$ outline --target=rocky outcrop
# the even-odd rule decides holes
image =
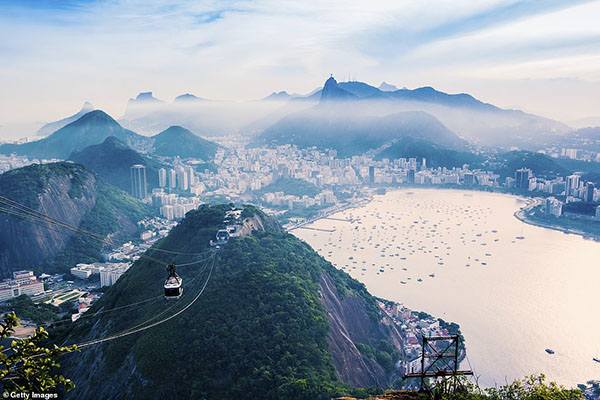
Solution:
[[[349,295],[341,298],[332,279],[327,273],[322,273],[320,283],[322,290],[322,301],[327,310],[327,316],[330,324],[329,347],[337,374],[340,380],[353,386],[360,387],[368,387],[372,386],[387,387],[394,374],[386,371],[380,364],[364,355],[357,347],[357,343],[370,345],[382,340],[386,340],[393,344],[400,352],[400,344],[402,339],[398,331],[384,323],[384,319],[376,321],[368,314],[364,301],[360,297]]]
[[[28,207],[28,210],[11,207],[5,199],[0,206],[0,278],[9,277],[14,270],[29,269],[40,272],[53,263],[58,255],[72,255],[72,259],[64,265],[57,265],[53,270],[60,272],[68,270],[77,259],[100,258],[100,248],[94,249],[84,243],[73,241],[73,236],[86,237],[65,227],[68,225],[76,229],[82,227],[101,236],[128,238],[137,233],[137,221],[147,214],[148,209],[116,188],[107,184],[82,165],[64,162],[49,164],[35,165],[13,170],[0,175],[0,196]]]
[[[241,226],[233,236],[237,236],[241,237],[250,235],[253,231],[276,230],[281,230],[281,227],[272,220],[270,219],[267,221],[263,218],[257,213],[256,213],[251,217],[243,220]]]
[[[19,217],[2,213],[0,217],[0,243],[6,244],[0,247],[0,276],[8,277],[12,271],[23,269],[36,269],[43,263],[52,259],[64,249],[75,232],[40,220],[23,219]],[[35,210],[68,224],[78,227],[86,214],[96,205],[96,179],[93,174],[88,173],[83,176],[83,181],[77,181],[77,196],[73,194],[74,188],[73,175],[62,175],[54,174],[49,177],[42,193],[38,194],[38,205]]]

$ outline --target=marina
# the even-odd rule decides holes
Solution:
[[[322,256],[363,283],[375,295],[402,303],[411,309],[421,310],[461,326],[473,367],[484,385],[502,384],[506,379],[522,378],[533,373],[544,373],[550,379],[566,385],[575,385],[600,376],[600,365],[591,358],[600,352],[600,321],[590,317],[597,306],[595,282],[600,281],[600,269],[588,262],[600,255],[600,243],[585,240],[581,237],[525,224],[512,215],[527,203],[524,199],[509,195],[436,189],[411,189],[411,191],[399,190],[376,196],[368,205],[331,215],[346,222],[331,219],[315,221],[310,227],[333,230],[329,232],[295,230],[294,234],[311,244]],[[551,358],[545,350],[551,347],[557,351]]]

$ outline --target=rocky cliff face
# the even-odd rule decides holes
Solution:
[[[369,344],[376,343],[381,340],[386,340],[400,351],[402,339],[398,331],[388,325],[383,324],[383,319],[375,320],[368,314],[364,301],[360,298],[352,295],[344,297],[340,296],[329,274],[323,272],[320,282],[322,290],[322,301],[327,310],[327,317],[330,323],[329,348],[338,377],[342,381],[356,387],[388,387],[394,374],[389,372],[375,360],[370,359],[359,350],[356,343]]]
[[[78,164],[64,163],[55,164],[33,165],[8,172],[0,175],[0,195],[24,205],[33,210],[75,227],[84,226],[98,234],[99,224],[112,228],[103,235],[119,232],[129,236],[138,230],[130,208],[135,200],[130,199],[117,206],[115,202],[127,198],[125,194],[99,180],[96,175]],[[41,219],[16,216],[1,210],[16,211],[5,204],[0,204],[0,277],[9,277],[12,271],[23,269],[40,270],[68,248],[74,235],[82,236],[73,231]],[[74,265],[65,265],[63,271]]]
[[[241,226],[238,230],[238,232],[233,236],[237,236],[241,237],[250,235],[253,231],[276,230],[281,230],[280,226],[272,220],[269,219],[267,220],[258,214],[254,214],[252,217],[244,219]]]
[[[26,220],[3,212],[0,216],[0,241],[3,245],[0,249],[0,276],[5,277],[9,276],[12,271],[20,269],[35,269],[45,262],[52,259],[65,248],[74,232],[48,223],[36,220]],[[94,206],[96,202],[96,179],[94,175],[88,173],[78,185],[79,197],[69,195],[73,192],[73,175],[54,175],[49,176],[44,189],[37,197],[38,204],[35,210],[71,225],[79,226],[83,218]],[[13,200],[20,202],[18,198]]]

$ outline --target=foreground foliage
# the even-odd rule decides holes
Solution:
[[[23,319],[32,321],[38,324],[42,324],[46,322],[59,319],[59,308],[50,304],[43,303],[37,304],[34,303],[29,296],[23,294],[20,296],[3,303],[0,307],[0,312],[9,312],[11,311],[17,314]]]
[[[51,347],[46,347],[42,344],[48,337],[48,333],[40,326],[31,337],[21,340],[13,340],[9,348],[5,349],[0,345],[0,381],[5,391],[20,392],[51,392],[61,386],[68,391],[74,388],[74,383],[57,372],[60,366],[56,360],[60,355],[77,350],[77,346],[60,347],[55,345]],[[14,328],[19,325],[19,320],[14,313],[9,313],[4,316],[4,321],[0,325],[0,338],[9,338],[14,332]]]
[[[434,387],[433,393],[420,396],[424,399],[459,400],[573,400],[586,399],[580,389],[570,389],[551,381],[547,384],[545,375],[541,374],[539,375],[532,375],[521,380],[516,380],[505,385],[488,388],[480,388],[464,378],[455,393],[443,393],[444,384],[439,384]]]

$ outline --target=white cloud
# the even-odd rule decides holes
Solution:
[[[0,8],[0,35],[7,39],[0,43],[2,58],[0,65],[0,125],[10,125],[11,121],[26,121],[34,113],[36,119],[51,120],[75,111],[86,99],[117,116],[122,114],[126,100],[141,91],[150,90],[167,101],[184,92],[191,92],[203,97],[241,99],[261,97],[274,90],[306,92],[321,84],[329,73],[351,75],[376,85],[382,80],[410,86],[430,84],[444,89],[470,87],[469,81],[484,85],[478,92],[488,94],[487,101],[494,102],[493,82],[500,80],[578,78],[599,80],[599,49],[595,40],[600,34],[600,25],[593,20],[600,12],[600,2],[596,1],[565,8],[564,4],[553,0],[540,2],[509,0],[373,1],[231,1],[174,2],[130,0],[96,2],[66,9],[25,9],[19,6]],[[522,98],[516,90],[514,103]],[[533,111],[544,113],[540,106]]]

